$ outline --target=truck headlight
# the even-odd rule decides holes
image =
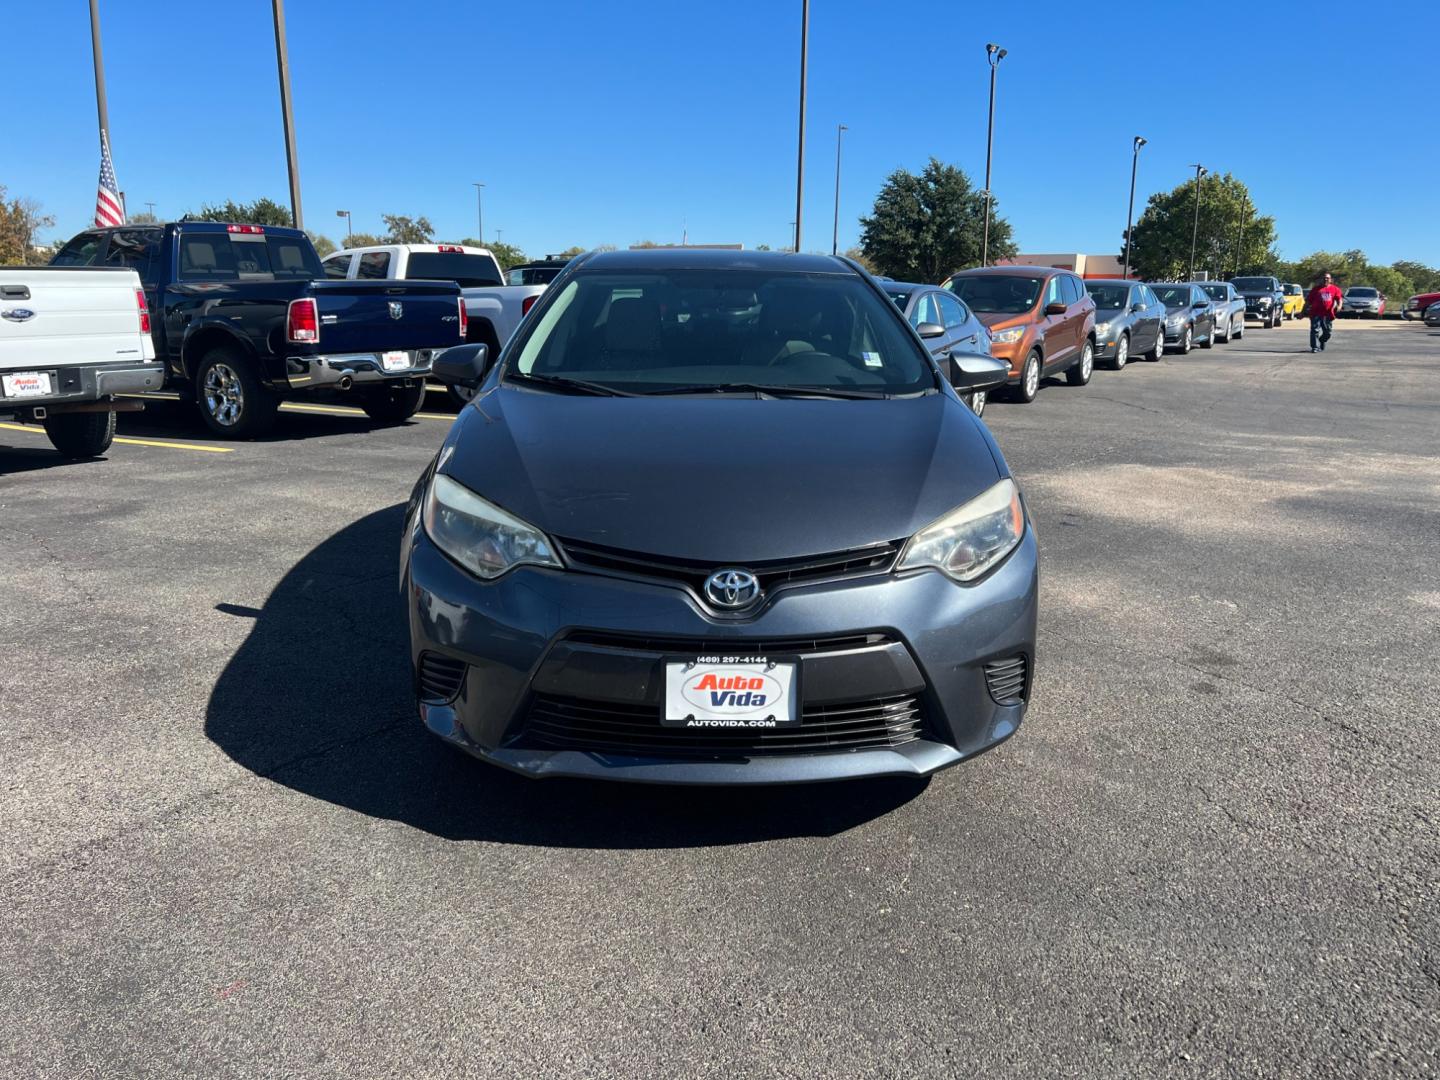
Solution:
[[[423,517],[426,532],[439,549],[465,569],[485,580],[497,578],[512,568],[524,564],[562,568],[552,544],[542,532],[487,501],[466,487],[442,474],[436,474],[426,496]]]
[[[909,540],[897,565],[897,571],[934,568],[961,582],[974,580],[1002,561],[1020,543],[1025,527],[1024,511],[1017,485],[1009,478],[1000,481],[985,492],[920,530]]]
[[[1024,331],[1024,327],[1014,327],[1008,329],[992,332],[992,344],[1005,344],[1012,343],[1019,340],[1023,335]]]

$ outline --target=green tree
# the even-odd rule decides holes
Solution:
[[[41,212],[41,204],[28,197],[6,198],[6,188],[0,184],[0,265],[25,263],[38,264],[48,262],[48,252],[42,250],[38,240],[39,231],[54,226],[54,217]]]
[[[1194,266],[1196,272],[1208,272],[1212,278],[1223,278],[1235,274],[1273,274],[1281,264],[1275,246],[1274,217],[1259,215],[1245,185],[1229,173],[1203,177],[1200,182],[1200,208]],[[1189,275],[1192,233],[1195,229],[1196,182],[1193,178],[1169,191],[1152,195],[1134,227],[1130,266],[1146,280],[1181,280]],[[1124,259],[1124,238],[1122,233],[1120,257]]]
[[[857,247],[853,247],[843,252],[844,256],[857,262],[869,272],[873,274],[877,272],[874,266],[861,249]]]
[[[1405,277],[1411,284],[1412,292],[1425,292],[1440,291],[1440,268],[1433,267],[1412,260],[1400,260],[1391,264],[1391,269]]]
[[[980,264],[986,207],[984,198],[963,171],[932,158],[919,177],[901,168],[890,175],[877,197],[871,216],[861,218],[860,252],[879,273],[904,280],[937,283],[952,272]],[[992,203],[988,254],[993,261],[1016,253],[1010,224],[996,214]]]
[[[335,242],[323,235],[307,230],[307,235],[320,258],[324,258],[338,250]]]
[[[395,244],[433,244],[434,229],[428,219],[422,216],[413,218],[406,216],[382,214],[381,216],[388,230],[386,243]]]
[[[185,215],[190,219],[194,220],[290,227],[294,223],[289,209],[269,198],[262,197],[250,203],[238,203],[231,199],[222,204],[203,204],[199,213]]]
[[[159,224],[162,220],[157,216],[148,212],[140,212],[127,215],[127,224]]]
[[[507,270],[511,267],[529,261],[526,255],[518,246],[496,241],[487,244],[477,239],[468,237],[457,242],[460,246],[485,248],[493,254],[503,270]]]
[[[363,233],[354,233],[347,236],[344,247],[348,249],[377,246],[392,242],[387,238],[375,234]]]

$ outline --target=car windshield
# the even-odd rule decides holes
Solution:
[[[1347,291],[1346,296],[1358,298],[1374,298],[1378,296],[1378,290],[1366,287],[1353,287]]]
[[[1091,285],[1087,284],[1086,289],[1095,303],[1097,310],[1119,310],[1125,307],[1129,291],[1128,287],[1121,285]]]
[[[408,279],[453,281],[464,288],[499,286],[501,282],[496,262],[491,256],[459,252],[433,252],[415,251],[410,254],[406,275]]]
[[[1207,293],[1213,300],[1228,300],[1228,294],[1225,286],[1217,284],[1210,284],[1202,286],[1203,291]]]
[[[1297,284],[1286,284],[1284,287],[1284,293],[1287,295],[1303,295],[1303,289]]]
[[[1160,300],[1168,307],[1184,306],[1191,303],[1191,292],[1189,286],[1152,286],[1152,289]]]
[[[894,303],[903,311],[908,303],[911,293],[903,291],[896,291],[886,290],[887,294]]]
[[[1231,283],[1237,290],[1246,291],[1267,291],[1273,288],[1272,280],[1264,277],[1241,277],[1232,279]]]
[[[598,269],[573,276],[541,309],[507,369],[507,379],[540,379],[547,388],[586,383],[589,390],[648,393],[738,390],[828,390],[860,396],[926,392],[937,387],[935,372],[922,348],[913,339],[896,309],[857,276],[760,269],[681,269],[654,271]]]
[[[995,274],[978,274],[953,277],[945,286],[964,300],[975,312],[991,314],[1021,314],[1034,308],[1046,278]]]

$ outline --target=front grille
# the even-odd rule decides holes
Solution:
[[[1026,658],[1023,654],[1001,660],[989,662],[985,666],[985,675],[990,695],[998,705],[1016,705],[1024,702],[1027,690],[1028,667]]]
[[[897,747],[923,737],[923,719],[918,698],[911,696],[897,696],[852,703],[804,706],[799,727],[766,730],[669,728],[660,725],[659,706],[600,703],[550,695],[535,695],[531,703],[518,744],[537,748],[671,758],[700,758],[813,753]]]
[[[605,631],[582,630],[568,633],[564,639],[568,643],[662,654],[699,655],[725,654],[736,655],[805,654],[831,652],[889,644],[894,640],[888,635],[876,632],[866,632],[820,638],[753,638],[654,636]]]
[[[728,563],[711,563],[629,552],[580,541],[560,538],[559,542],[568,562],[577,567],[627,576],[683,584],[699,596],[708,575],[726,566],[741,567],[755,574],[762,589],[767,594],[785,585],[883,573],[891,569],[902,546],[902,541],[891,541],[843,551],[795,559],[749,562],[739,560]]]
[[[455,698],[464,680],[467,665],[462,661],[431,652],[426,652],[421,655],[416,674],[417,682],[417,692],[421,700],[429,704],[447,704]]]

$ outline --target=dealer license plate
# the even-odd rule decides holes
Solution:
[[[411,357],[406,351],[387,351],[382,354],[382,366],[384,371],[390,372],[409,369],[412,365]]]
[[[794,658],[782,659],[751,655],[709,655],[692,658],[667,660],[665,667],[665,697],[661,725],[703,731],[742,731],[792,727],[800,725],[798,662]]]
[[[44,396],[51,394],[51,376],[46,372],[18,372],[0,376],[0,385],[6,397],[21,398]]]

